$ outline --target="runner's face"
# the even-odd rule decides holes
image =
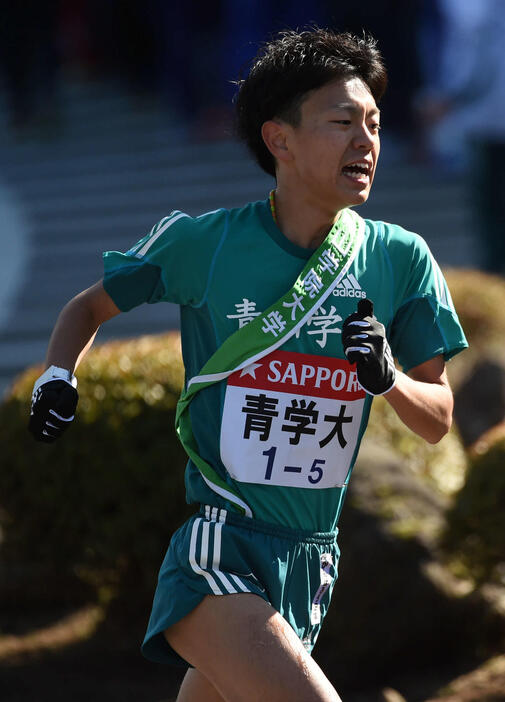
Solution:
[[[317,200],[322,205],[336,211],[348,206],[359,205],[367,200],[373,180],[380,148],[379,129],[379,111],[374,99],[366,85],[358,77],[328,84],[312,92],[301,105],[301,121],[299,126],[290,130],[290,145],[297,183],[302,190],[301,194]]]

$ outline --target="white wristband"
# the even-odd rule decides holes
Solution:
[[[41,385],[51,380],[63,380],[75,388],[77,387],[77,378],[73,375],[71,371],[52,365],[38,378],[34,385],[33,392],[35,393]]]

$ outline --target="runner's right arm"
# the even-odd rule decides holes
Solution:
[[[67,303],[60,313],[49,342],[44,372],[35,383],[32,398],[29,428],[35,439],[51,444],[68,426],[73,419],[78,398],[76,387],[77,381],[72,373],[92,344],[99,326],[104,322],[117,315],[120,311],[105,290],[101,280],[93,286],[79,294]]]
[[[117,315],[120,311],[103,287],[102,280],[80,293],[68,302],[62,310],[58,318],[50,339],[46,359],[46,368],[53,365],[74,371],[92,344],[97,331],[100,325]]]

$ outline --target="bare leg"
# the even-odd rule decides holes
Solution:
[[[195,669],[189,669],[185,676],[180,689],[176,702],[225,702],[221,696],[203,674]]]
[[[196,609],[166,631],[165,636],[170,645],[186,660],[192,664],[215,688],[226,702],[250,702],[254,700],[267,700],[273,702],[341,702],[340,698],[317,664],[307,653],[293,630],[280,614],[261,598],[253,594],[242,593],[222,596],[207,596]]]

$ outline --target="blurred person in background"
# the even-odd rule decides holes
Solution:
[[[58,92],[61,57],[59,35],[59,25],[61,14],[61,0],[25,0],[21,2],[10,2],[2,3],[2,19],[0,23],[0,63],[3,74],[6,93],[10,127],[18,133],[32,127],[40,127],[48,132],[54,130],[59,121],[59,96]]]
[[[326,26],[328,22],[327,0],[312,0],[310,4],[303,0],[273,0],[269,2],[257,2],[257,0],[248,0],[238,3],[233,0],[223,0],[223,14],[220,39],[222,51],[221,75],[228,81],[227,102],[230,103],[235,89],[234,82],[230,78],[239,75],[249,61],[251,54],[255,53],[268,36],[277,32],[288,26],[293,27],[314,25],[319,26]]]
[[[433,164],[450,172],[464,171],[467,175],[470,201],[473,205],[474,224],[483,247],[481,265],[486,271],[504,274],[505,268],[505,132],[505,2],[501,0],[431,0],[427,5],[420,37],[421,56],[425,70],[424,86],[417,98],[419,114],[427,131],[427,144]]]
[[[413,109],[413,98],[420,86],[421,76],[418,55],[416,49],[416,39],[421,8],[425,0],[362,0],[358,3],[336,3],[328,2],[329,21],[334,25],[359,35],[365,30],[376,38],[381,48],[388,71],[389,80],[394,89],[387,91],[381,103],[381,112],[385,126],[380,137],[387,143],[388,159],[410,159],[417,155],[418,144],[415,128],[415,113]]]
[[[198,140],[213,140],[231,136],[233,129],[233,112],[231,103],[234,91],[234,79],[269,34],[286,26],[299,26],[311,23],[325,24],[326,12],[326,0],[314,0],[309,5],[303,0],[272,0],[268,2],[253,0],[217,0],[210,4],[201,0],[188,3],[166,3],[162,0],[151,0],[159,20],[156,41],[162,99],[169,109],[173,109],[189,127],[189,137]]]

